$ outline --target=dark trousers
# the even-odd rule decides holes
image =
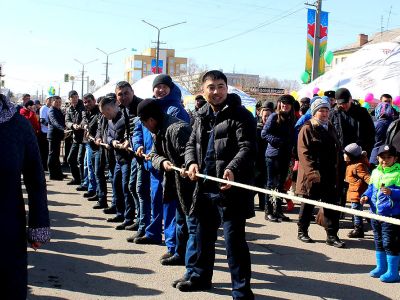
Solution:
[[[92,160],[92,165],[94,166],[94,170],[96,182],[96,193],[99,198],[99,202],[102,204],[107,204],[107,185],[105,175],[105,163],[106,165],[105,156],[105,150],[101,147],[98,151],[93,151]]]
[[[249,249],[245,237],[245,226],[246,218],[238,214],[230,217],[225,216],[220,206],[205,193],[201,195],[201,199],[197,199],[199,205],[197,215],[198,219],[197,234],[197,258],[191,275],[189,280],[206,284],[211,282],[212,278],[215,258],[215,242],[217,238],[217,231],[221,223],[221,214],[224,220],[223,224],[224,234],[228,263],[231,275],[232,289],[232,297],[236,299],[255,299],[250,286],[251,270],[251,265]]]
[[[105,150],[106,154],[106,159],[108,167],[108,173],[110,177],[109,177],[113,182],[115,165],[116,164],[114,152],[113,150]],[[112,196],[111,207],[116,207],[116,196],[115,196],[113,184],[112,185]]]
[[[54,178],[55,179],[61,179],[63,175],[60,162],[60,154],[61,140],[56,140],[52,139],[54,140],[48,140],[49,144],[48,166],[48,167],[50,179]]]
[[[69,155],[70,150],[72,145],[73,139],[72,140],[72,135],[70,136],[66,138],[65,137],[64,144],[64,156],[63,163],[65,164],[67,163],[67,159]]]
[[[339,228],[339,219],[340,213],[336,211],[327,209],[324,208],[324,222],[327,235],[332,236],[337,236]],[[314,205],[302,203],[300,208],[298,226],[300,232],[308,232],[308,230],[313,212],[314,208]]]
[[[73,179],[78,182],[82,182],[83,185],[84,175],[84,168],[85,148],[85,144],[79,143],[77,143],[73,142],[68,157],[68,164],[69,164]]]
[[[285,155],[280,155],[273,157],[266,157],[267,177],[267,188],[272,190],[276,190],[279,192],[283,192],[284,185],[288,174],[290,161],[290,155],[289,154]],[[276,198],[276,203],[273,203],[273,199],[271,195],[266,195],[266,209],[269,214],[278,213],[278,214],[282,213],[282,198]]]
[[[132,223],[134,219],[134,201],[128,187],[130,176],[130,162],[122,163],[117,161],[114,169],[113,186],[113,192],[115,196],[117,215],[124,216],[126,223]]]
[[[49,144],[47,138],[47,133],[40,132],[39,136],[38,137],[38,142],[41,158],[43,167],[46,172],[48,169],[47,165],[49,149]]]
[[[374,239],[376,251],[385,251],[389,255],[398,256],[400,252],[400,226],[394,225],[392,224],[371,219],[371,224],[374,234]],[[400,216],[393,216],[395,218],[399,220]]]

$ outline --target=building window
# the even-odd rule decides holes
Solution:
[[[134,68],[139,69],[143,68],[142,67],[142,60],[135,60],[134,63]]]

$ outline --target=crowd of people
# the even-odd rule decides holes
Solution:
[[[5,123],[13,121],[18,128],[29,122],[19,122],[24,117],[29,121],[33,130],[25,129],[31,140],[35,134],[39,145],[30,152],[40,153],[41,165],[20,166],[20,174],[27,168],[34,172],[48,171],[49,180],[63,181],[67,178],[60,160],[62,143],[67,138],[72,140],[70,147],[64,144],[64,152],[72,178],[66,183],[83,192],[83,197],[95,202],[93,209],[101,209],[110,216],[107,222],[116,224],[114,229],[136,231],[126,242],[138,244],[162,244],[163,234],[166,251],[160,258],[161,265],[185,265],[182,277],[172,282],[172,286],[183,292],[211,289],[217,232],[222,223],[232,284],[232,298],[237,299],[252,299],[250,254],[245,237],[245,220],[255,215],[254,193],[228,184],[220,184],[212,180],[199,180],[198,173],[343,206],[350,201],[352,209],[361,210],[368,201],[372,213],[400,218],[400,166],[397,162],[400,140],[398,113],[392,105],[390,95],[384,94],[372,114],[353,100],[350,91],[344,88],[325,92],[325,96],[296,100],[289,94],[281,95],[275,103],[266,101],[258,103],[255,117],[243,107],[239,96],[228,93],[226,75],[213,69],[202,76],[202,95],[196,96],[196,110],[188,113],[181,102],[181,91],[168,75],[158,75],[153,82],[153,98],[141,99],[136,96],[130,84],[124,80],[116,84],[115,91],[97,99],[90,93],[82,96],[82,101],[75,90],[69,92],[69,107],[63,110],[60,96],[49,97],[40,109],[24,94],[22,107],[15,108],[5,96],[0,105],[0,130],[6,130]],[[372,220],[376,249],[377,267],[369,274],[386,282],[399,281],[400,227]],[[314,217],[314,206],[302,203],[300,209],[298,223],[298,240],[307,243],[314,242],[307,232],[313,219],[327,230],[326,245],[341,248],[346,245],[339,237],[340,212],[323,208]],[[289,200],[258,193],[259,209],[265,212],[265,219],[270,222],[289,222],[290,218],[283,212],[293,210],[293,203]],[[48,240],[48,210],[42,207],[47,199],[43,194],[44,176],[40,175],[34,179],[41,182],[40,206],[43,210],[42,219],[30,218],[31,226],[40,237],[28,239],[37,247]],[[364,238],[363,218],[353,216],[354,229],[348,234],[349,238]],[[28,187],[32,182],[24,178],[28,193],[39,197],[38,190],[31,191]],[[111,202],[108,201],[107,181],[112,184]],[[180,172],[174,171],[173,166],[181,168]],[[5,151],[0,145],[0,154]]]

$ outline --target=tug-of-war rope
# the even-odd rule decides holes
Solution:
[[[323,202],[290,195],[271,190],[256,187],[234,181],[230,181],[223,179],[198,173],[195,173],[197,177],[222,183],[256,192],[268,194],[274,197],[278,197],[292,200],[297,202],[304,203],[320,207],[345,213],[362,217],[376,220],[389,223],[396,225],[400,225],[400,219],[397,219],[385,216],[378,215],[365,211],[360,211],[353,209]],[[171,168],[181,173],[182,169],[175,166]]]
[[[302,203],[304,203],[316,206],[357,216],[376,220],[400,226],[400,219],[374,214],[367,211],[361,211],[349,208],[314,200],[304,198],[290,195],[272,190],[265,189],[241,183],[233,181],[230,181],[223,179],[198,173],[196,173],[196,176],[205,180],[210,180],[221,183],[249,190],[254,192],[258,192],[271,195],[275,198],[278,197]],[[179,172],[184,170],[175,166],[171,166],[172,169]],[[110,147],[104,143],[100,143],[101,146],[106,147]],[[89,139],[94,141],[95,139],[89,135]],[[127,150],[133,152],[132,148],[129,147]],[[186,170],[185,173],[189,173]]]

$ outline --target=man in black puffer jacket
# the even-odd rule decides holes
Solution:
[[[193,126],[193,130],[186,148],[185,163],[191,180],[197,180],[196,173],[201,173],[232,181],[248,184],[254,184],[254,164],[256,148],[256,123],[254,117],[242,106],[237,95],[227,94],[227,78],[222,72],[214,70],[206,73],[202,78],[203,94],[208,103],[200,109]],[[211,288],[211,283],[215,257],[215,242],[217,238],[217,230],[221,222],[221,210],[228,262],[231,274],[233,298],[244,299],[254,299],[250,286],[251,270],[250,254],[245,237],[245,227],[246,219],[254,216],[253,192],[228,185],[222,185],[210,180],[198,180],[194,192],[195,214],[198,219],[198,257],[189,279],[178,283],[176,287],[182,291],[191,291],[207,289]]]

